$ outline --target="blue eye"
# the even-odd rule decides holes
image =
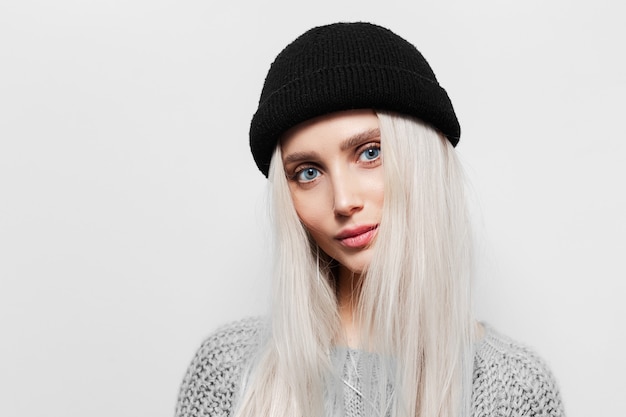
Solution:
[[[311,167],[302,170],[297,173],[296,176],[297,180],[301,182],[309,182],[313,180],[319,176],[319,170],[315,168]]]
[[[380,157],[380,153],[381,151],[379,147],[370,147],[362,152],[359,157],[360,162],[361,161],[371,161],[375,160]]]

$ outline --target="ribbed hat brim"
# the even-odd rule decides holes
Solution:
[[[436,127],[447,137],[453,145],[457,145],[460,134],[460,126],[452,109],[452,105],[446,91],[436,83],[417,74],[403,69],[360,64],[341,66],[320,70],[291,81],[275,91],[260,104],[252,120],[250,130],[250,145],[257,166],[267,176],[271,157],[281,135],[298,124],[313,118],[338,111],[354,109],[369,109],[394,111],[416,117]]]

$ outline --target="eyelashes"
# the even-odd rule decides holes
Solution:
[[[381,154],[380,144],[371,144],[366,146],[368,147],[359,154],[359,161],[366,162],[372,162],[380,158]]]
[[[299,164],[292,173],[288,176],[288,180],[296,182],[303,185],[307,185],[315,181],[323,175],[323,171],[317,163],[307,162]],[[381,147],[379,142],[372,142],[358,147],[355,152],[355,162],[365,167],[372,165],[377,165],[381,163]]]
[[[293,179],[301,183],[307,183],[312,181],[316,179],[320,175],[320,171],[314,167],[307,167],[302,169],[301,169],[294,174]]]

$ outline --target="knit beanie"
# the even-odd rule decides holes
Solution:
[[[272,155],[281,135],[291,128],[311,118],[338,111],[354,109],[368,109],[393,111],[418,118],[431,125],[444,134],[454,146],[459,142],[460,127],[447,92],[438,83],[434,73],[422,54],[410,43],[386,28],[368,23],[359,22],[354,23],[337,23],[313,28],[304,33],[283,49],[272,63],[264,83],[257,110],[252,119],[250,129],[250,146],[255,162],[262,173],[267,177]]]

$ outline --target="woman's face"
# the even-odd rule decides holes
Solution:
[[[351,272],[360,273],[369,265],[372,254],[372,247],[381,218],[384,194],[382,159],[380,147],[380,131],[377,117],[372,110],[355,110],[334,113],[316,118],[303,123],[288,131],[281,142],[283,162],[296,212],[309,233],[322,250]]]

